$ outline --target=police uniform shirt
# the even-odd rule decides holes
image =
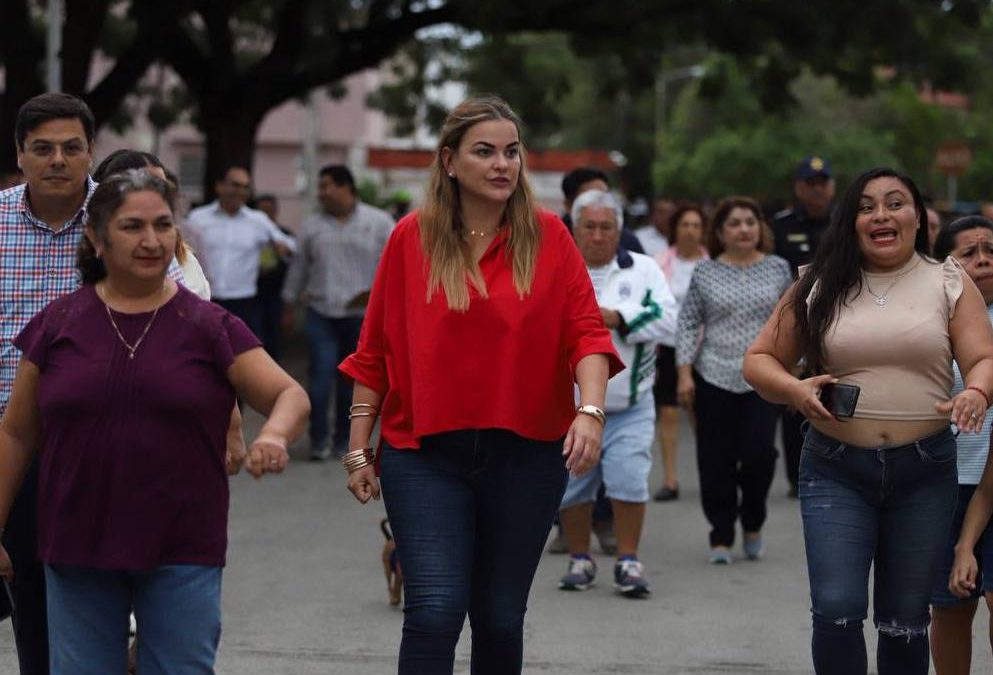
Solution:
[[[810,263],[819,244],[823,233],[829,221],[829,216],[818,218],[809,217],[799,205],[775,214],[772,226],[774,236],[775,254],[788,260],[795,278],[797,274],[797,268]]]

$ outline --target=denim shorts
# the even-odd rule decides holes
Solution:
[[[581,477],[570,476],[562,502],[562,508],[595,501],[601,483],[605,484],[605,493],[608,498],[631,503],[645,503],[649,499],[648,479],[652,463],[651,447],[654,439],[655,419],[655,409],[653,399],[646,396],[632,407],[622,411],[608,413],[606,426],[603,433],[601,461],[595,467]]]
[[[993,592],[993,575],[983,574],[985,560],[993,562],[993,518],[987,525],[974,549],[974,554],[977,560],[979,571],[976,588],[972,593],[970,598],[960,598],[951,593],[948,588],[949,578],[954,561],[954,547],[960,535],[969,502],[976,489],[977,485],[965,485],[959,484],[958,503],[944,556],[935,578],[931,598],[931,604],[936,607],[948,607],[977,599],[985,593]]]

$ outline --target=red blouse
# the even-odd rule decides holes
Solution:
[[[498,234],[478,263],[489,295],[485,299],[470,285],[470,306],[466,312],[451,311],[440,288],[427,303],[427,261],[422,249],[416,211],[401,219],[382,254],[356,352],[339,365],[342,373],[383,395],[380,416],[383,439],[395,448],[418,449],[421,436],[461,429],[503,428],[535,440],[554,440],[564,436],[575,416],[574,375],[576,364],[587,355],[601,353],[609,358],[611,376],[624,369],[604,325],[585,264],[568,230],[557,216],[539,211],[541,238],[532,291],[521,299],[514,286],[511,262],[506,255],[507,227]]]

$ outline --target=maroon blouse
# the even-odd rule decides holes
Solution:
[[[236,396],[226,374],[236,355],[259,346],[258,340],[239,319],[181,287],[173,298],[163,305],[132,359],[118,337],[92,284],[52,302],[31,320],[14,343],[40,371],[38,401],[43,425],[39,460],[39,557],[45,562],[108,569],[144,570],[167,564],[223,565],[225,560],[229,494],[224,461],[227,429]],[[124,339],[133,345],[151,318],[152,314],[113,314]]]

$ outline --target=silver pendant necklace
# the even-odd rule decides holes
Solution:
[[[865,285],[868,292],[874,299],[875,304],[881,307],[885,306],[889,300],[888,295],[899,281],[905,276],[915,269],[920,262],[921,258],[919,256],[917,262],[908,269],[897,275],[882,294],[875,293],[870,287],[868,275],[865,279]]]
[[[162,304],[158,305],[153,312],[151,317],[133,346],[125,339],[114,318],[106,296],[106,288],[98,287],[107,315],[114,330],[119,340],[125,347],[128,352],[129,359],[134,360],[136,351],[148,333],[153,323]],[[163,290],[167,287],[164,283]]]

